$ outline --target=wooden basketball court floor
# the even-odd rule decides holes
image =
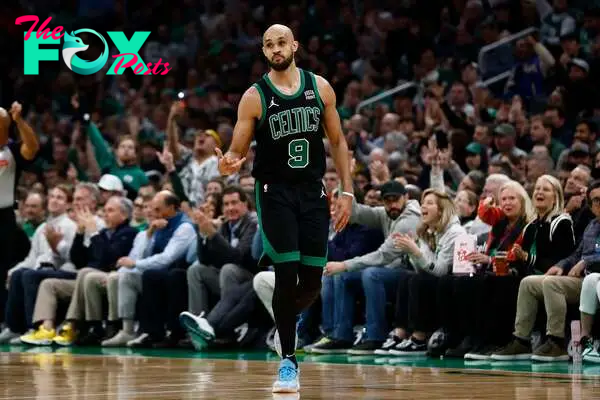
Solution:
[[[221,400],[302,399],[361,399],[376,400],[399,399],[459,399],[578,400],[600,399],[600,365],[574,365],[567,363],[545,364],[533,364],[529,362],[472,364],[459,360],[403,359],[395,358],[332,356],[301,356],[301,391],[299,395],[272,395],[270,389],[278,366],[276,354],[261,352],[232,353],[212,352],[202,354],[181,350],[170,351],[86,348],[30,348],[18,346],[0,346],[0,399],[31,399],[40,400],[63,399],[145,399],[217,399]]]

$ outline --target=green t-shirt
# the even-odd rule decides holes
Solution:
[[[147,221],[145,221],[141,223],[138,224],[132,221],[130,224],[131,227],[135,228],[139,232],[143,231],[147,229],[149,225]]]
[[[116,176],[123,182],[125,186],[136,192],[138,191],[140,187],[148,184],[148,179],[143,170],[138,165],[124,166],[120,166],[117,162],[115,155],[112,149],[104,139],[100,131],[94,123],[89,123],[88,136],[94,148],[95,157],[102,173],[108,173]]]
[[[30,240],[33,236],[35,232],[41,223],[37,225],[35,225],[29,221],[25,221],[21,226],[23,230],[26,234]]]

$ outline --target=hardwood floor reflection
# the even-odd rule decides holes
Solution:
[[[113,400],[130,399],[198,399],[249,400],[272,399],[286,400],[295,399],[359,399],[376,400],[399,399],[455,399],[582,400],[600,398],[600,380],[597,376],[558,374],[510,373],[502,371],[450,369],[314,363],[302,363],[301,368],[301,396],[274,396],[269,392],[278,363],[260,361],[169,358],[130,356],[88,356],[54,353],[0,353],[0,399],[109,399]]]

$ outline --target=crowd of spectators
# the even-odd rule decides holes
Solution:
[[[52,24],[73,28],[153,32],[140,53],[146,62],[168,61],[173,69],[165,76],[105,75],[78,76],[58,63],[42,63],[40,76],[23,75],[23,67],[9,57],[0,95],[3,104],[18,98],[42,145],[34,164],[22,174],[18,187],[19,256],[3,275],[1,343],[36,345],[90,345],[142,347],[256,347],[272,340],[274,272],[257,267],[263,248],[254,206],[253,145],[240,174],[220,178],[214,149],[227,149],[236,119],[236,105],[246,88],[268,70],[261,54],[261,32],[271,23],[289,24],[301,44],[296,64],[328,78],[335,90],[344,132],[352,153],[352,171],[357,194],[350,225],[341,233],[331,233],[320,301],[300,315],[298,347],[315,354],[343,353],[393,356],[440,355],[478,360],[567,360],[571,320],[580,320],[585,360],[600,362],[600,354],[592,347],[600,278],[600,137],[600,78],[600,9],[594,1],[540,0],[383,1],[286,3],[265,1],[126,1],[81,2],[79,10],[55,0]],[[456,238],[468,233],[477,237],[477,248],[466,257],[476,266],[473,274],[452,274]],[[25,1],[9,8],[3,19],[27,14],[53,11],[46,2]],[[181,312],[197,319],[206,334],[203,341],[191,341],[178,321]],[[412,88],[356,109],[359,103],[405,81],[415,82]],[[324,180],[333,206],[339,178],[330,158]],[[20,54],[24,27],[12,26],[5,48]],[[480,48],[532,27],[531,33],[501,43],[479,57]],[[496,259],[505,252],[509,273],[499,274]],[[88,36],[90,58],[99,47]]]

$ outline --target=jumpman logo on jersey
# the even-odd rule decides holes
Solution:
[[[321,195],[320,197],[322,198],[327,196],[324,189],[322,187],[321,191]]]
[[[270,104],[268,108],[271,108],[272,106],[276,106],[278,107],[279,105],[275,103],[274,98],[273,96],[270,103]]]

